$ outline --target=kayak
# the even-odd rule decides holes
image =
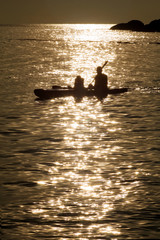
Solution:
[[[99,98],[103,98],[107,97],[108,94],[117,94],[124,93],[128,91],[128,88],[122,88],[106,89],[106,90],[102,92],[98,92],[93,89],[85,88],[79,90],[72,88],[60,88],[56,89],[47,89],[49,90],[41,89],[36,89],[34,90],[34,94],[40,99],[49,99],[63,97],[72,96],[76,98],[81,98],[87,96],[95,96]]]
[[[88,96],[95,96],[99,98],[103,98],[107,97],[108,94],[119,94],[124,93],[128,91],[128,88],[122,88],[108,89],[105,91],[101,92],[101,93],[94,90],[95,89],[90,89],[84,88],[82,92],[82,90],[80,91],[73,89],[63,88],[65,89],[62,88],[58,89],[50,89],[46,90],[42,89],[36,89],[35,88],[34,93],[38,98],[43,99],[49,99],[63,97],[72,96],[76,98],[78,98]]]

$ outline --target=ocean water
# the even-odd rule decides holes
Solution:
[[[0,26],[0,131],[1,207],[1,240],[24,240],[55,239],[59,240],[74,239],[84,240],[93,239],[110,239],[114,240],[125,239],[160,239],[160,114],[160,33],[143,33],[116,31],[108,30],[112,25],[82,25],[35,25],[13,26]],[[129,87],[129,92],[118,95],[110,95],[101,101],[93,97],[85,97],[79,103],[72,97],[60,98],[37,102],[33,92],[35,88],[50,88],[54,85],[73,85],[76,76],[81,75],[85,80],[85,86],[92,82],[96,73],[96,67],[103,64],[108,59],[108,63],[104,70],[108,77],[110,87]]]

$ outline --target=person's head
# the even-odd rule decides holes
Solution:
[[[102,67],[100,66],[97,67],[97,72],[98,74],[102,73]]]
[[[78,75],[75,80],[81,81],[79,80],[81,80],[81,76]]]

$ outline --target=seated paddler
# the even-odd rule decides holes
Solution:
[[[97,69],[97,75],[95,77],[95,82],[94,87],[95,91],[99,92],[103,92],[107,90],[108,88],[108,79],[107,75],[102,73],[102,69],[104,69],[100,66],[98,66]]]
[[[81,78],[81,76],[77,76],[74,83],[74,89],[78,91],[84,90],[84,80],[85,79]]]

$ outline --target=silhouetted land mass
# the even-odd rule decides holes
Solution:
[[[160,19],[156,20],[154,20],[150,22],[151,23],[145,25],[144,23],[138,20],[132,20],[127,23],[120,23],[111,27],[111,30],[128,30],[132,31],[147,32],[160,32]]]

